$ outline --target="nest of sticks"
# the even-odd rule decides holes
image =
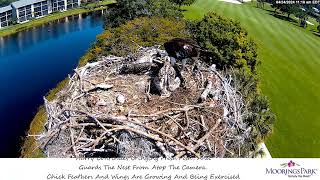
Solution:
[[[165,97],[161,96],[153,82],[164,63],[164,57],[168,55],[157,47],[149,47],[147,48],[140,48],[138,52],[128,57],[117,57],[113,56],[101,57],[100,61],[89,63],[83,67],[75,69],[75,73],[71,76],[68,84],[62,91],[58,93],[56,99],[50,102],[44,99],[47,116],[45,130],[37,139],[39,145],[48,157],[113,157],[156,158],[163,157],[167,158],[236,157],[245,157],[245,153],[241,149],[249,135],[251,129],[241,120],[246,108],[240,95],[232,85],[230,78],[223,77],[215,68],[204,63],[200,64],[197,71],[193,71],[193,64],[187,64],[183,77],[183,84]]]

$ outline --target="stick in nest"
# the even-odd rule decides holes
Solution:
[[[220,119],[216,122],[215,126],[212,127],[209,132],[205,134],[202,138],[198,140],[197,144],[194,146],[190,148],[195,151],[197,149],[198,149],[203,142],[212,135],[213,131],[218,127],[221,121]],[[187,153],[184,151],[180,152],[177,156],[176,154],[175,158],[180,158]]]

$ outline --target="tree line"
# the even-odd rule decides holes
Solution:
[[[264,9],[265,5],[265,3],[270,3],[272,8],[274,9],[274,12],[275,14],[279,12],[283,13],[287,15],[287,19],[290,19],[290,16],[293,15],[299,18],[299,23],[301,27],[306,28],[307,26],[307,21],[309,17],[313,17],[314,18],[319,22],[320,22],[320,14],[315,12],[314,8],[318,7],[320,7],[314,4],[281,4],[277,3],[277,0],[257,0],[257,7],[260,8]],[[317,28],[320,33],[320,25],[318,25]]]

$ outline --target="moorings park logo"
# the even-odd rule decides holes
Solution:
[[[266,168],[266,172],[264,172],[268,175],[282,175],[294,178],[298,178],[309,177],[313,176],[318,175],[318,169],[314,168],[305,168],[296,163],[291,160],[287,163],[283,163],[279,165],[282,167],[276,168]]]

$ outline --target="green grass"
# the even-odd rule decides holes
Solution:
[[[215,0],[199,0],[193,5],[186,8],[185,16],[190,19],[200,18],[209,11],[214,11],[220,14],[238,21],[248,30],[250,36],[255,40],[258,45],[258,51],[262,64],[259,68],[259,72],[261,77],[261,88],[263,93],[269,97],[273,111],[277,114],[277,120],[273,134],[267,141],[267,146],[273,157],[320,157],[320,117],[319,113],[320,107],[320,38],[316,36],[309,31],[301,28],[287,21],[276,18],[267,11],[257,8],[251,3],[240,5],[222,2]]]
[[[108,4],[113,3],[116,1],[114,0],[101,0],[103,1],[99,1],[94,3],[90,3],[85,6],[87,8],[97,8],[95,7],[110,5]]]
[[[79,14],[86,13],[102,9],[103,7],[100,6],[105,6],[109,4],[111,4],[115,2],[114,0],[105,0],[101,2],[100,2],[99,6],[89,6],[92,4],[88,4],[89,7],[81,8],[74,9],[63,12],[54,13],[44,17],[43,18],[35,19],[26,23],[20,24],[15,25],[4,28],[0,30],[0,37],[5,36],[12,34],[31,28],[39,26],[46,23],[60,19],[66,17],[73,15]]]

